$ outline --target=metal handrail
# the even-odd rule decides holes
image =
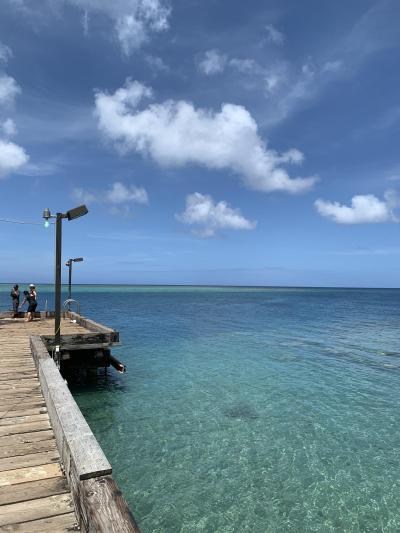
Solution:
[[[64,308],[70,311],[70,307],[71,303],[75,303],[77,308],[77,309],[76,313],[80,315],[80,304],[77,300],[73,299],[67,299],[66,301],[65,299],[64,305],[63,303]]]

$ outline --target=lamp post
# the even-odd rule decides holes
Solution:
[[[45,220],[45,227],[49,227],[49,218],[56,218],[55,226],[56,224],[55,241],[55,343],[56,351],[59,351],[61,332],[60,334],[61,320],[61,262],[62,240],[62,219],[72,220],[85,215],[89,212],[85,205],[81,205],[64,213],[57,212],[56,215],[51,215],[50,211],[47,207],[43,212],[43,217]]]
[[[68,299],[70,300],[72,296],[71,295],[72,274],[72,264],[75,262],[82,262],[84,258],[81,257],[77,258],[69,258],[65,264],[68,268],[69,266],[69,273],[68,292]],[[68,309],[70,306],[70,304],[68,304]]]

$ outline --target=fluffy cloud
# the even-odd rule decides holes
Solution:
[[[114,182],[108,190],[102,191],[95,193],[86,190],[82,188],[75,188],[73,191],[73,195],[76,200],[85,203],[101,203],[110,204],[114,206],[121,206],[121,204],[133,203],[144,204],[144,205],[148,204],[148,196],[146,191],[144,188],[133,185],[127,186],[120,182]]]
[[[93,12],[103,14],[107,16],[113,20],[116,33],[122,49],[125,54],[129,55],[148,41],[151,33],[158,32],[168,29],[169,24],[168,21],[170,13],[170,9],[163,4],[161,0],[66,0],[71,4],[81,8],[86,14],[86,32],[88,27],[88,20],[87,13]]]
[[[324,64],[322,68],[322,72],[328,72],[335,73],[340,71],[343,66],[343,62],[341,60],[337,60],[335,61],[328,61]]]
[[[267,32],[268,40],[278,45],[283,44],[285,38],[283,33],[276,29],[273,25],[269,24],[269,25],[265,26],[266,32]]]
[[[250,58],[231,58],[227,55],[222,53],[217,50],[208,50],[197,64],[199,71],[209,76],[221,73],[229,68],[231,71],[235,71],[240,74],[246,77],[246,86],[254,88],[264,88],[266,97],[276,94],[279,98],[281,93],[278,89],[282,89],[283,95],[288,89],[288,67],[285,62],[279,61],[265,68],[255,60]],[[253,80],[253,83],[248,83],[249,80]]]
[[[3,73],[2,75],[0,72],[0,105],[7,105],[13,103],[16,96],[21,92],[20,88],[16,82],[15,79]]]
[[[8,117],[4,122],[0,122],[0,133],[3,138],[0,137],[0,178],[5,177],[6,175],[21,169],[28,163],[29,157],[23,148],[7,139],[16,134],[16,127],[14,121]],[[10,77],[5,72],[0,72],[0,107],[6,107],[14,103],[15,98],[21,91],[14,78]],[[0,42],[0,63],[7,64],[8,60],[12,57],[12,52],[10,48]]]
[[[300,178],[291,178],[282,165],[290,163],[300,163],[303,155],[297,150],[290,150],[282,154],[268,148],[258,134],[257,124],[249,112],[242,106],[224,103],[218,112],[206,109],[196,109],[191,102],[168,100],[162,103],[153,103],[142,109],[138,108],[144,98],[152,97],[152,90],[137,82],[127,81],[126,85],[112,94],[98,91],[95,96],[96,113],[100,130],[123,152],[136,152],[152,158],[160,165],[180,167],[189,164],[197,164],[216,170],[227,169],[237,173],[249,188],[265,192],[280,191],[296,193],[308,190],[316,181],[316,177]]]
[[[239,209],[233,209],[224,201],[215,203],[211,196],[196,192],[187,196],[186,201],[186,210],[181,214],[176,216],[177,219],[186,224],[198,226],[199,228],[194,233],[203,237],[213,237],[220,229],[245,230],[250,230],[256,228],[256,222],[249,221],[242,215]]]
[[[227,56],[214,49],[206,51],[203,58],[198,62],[198,67],[201,72],[207,75],[211,75],[219,73],[223,71],[226,65],[227,61]]]
[[[16,135],[17,131],[16,126],[13,120],[9,118],[8,118],[0,125],[1,129],[6,137],[10,137],[14,135]]]
[[[151,69],[154,73],[162,72],[166,72],[170,71],[170,67],[165,63],[161,57],[151,55],[147,55],[146,57],[145,55],[145,60]]]
[[[0,177],[3,177],[8,174],[12,172],[17,170],[28,162],[29,158],[24,149],[16,144],[15,143],[3,140],[0,139]]]
[[[385,196],[385,200],[381,200],[373,195],[357,195],[352,198],[350,207],[336,202],[330,202],[319,199],[315,201],[315,206],[320,214],[338,223],[347,224],[379,223],[397,220],[392,210],[397,201],[392,192],[388,191]]]
[[[127,202],[133,202],[141,204],[148,204],[148,196],[146,191],[144,188],[133,186],[135,185],[126,186],[119,182],[114,182],[110,190],[106,192],[106,200],[111,203],[115,204],[119,204]]]
[[[2,63],[7,64],[9,60],[12,56],[12,52],[10,48],[2,43],[0,41],[0,63]]]
[[[32,7],[30,0],[8,0],[13,6],[26,15],[36,19],[39,13],[42,18],[43,13],[50,14],[59,11],[66,4],[76,7],[82,11],[83,30],[86,35],[90,30],[90,20],[92,16],[101,15],[103,19],[107,18],[113,25],[116,36],[124,53],[129,55],[150,39],[150,35],[168,29],[169,25],[170,8],[161,0],[42,0],[43,5],[41,10]]]

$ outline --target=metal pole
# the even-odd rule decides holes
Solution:
[[[57,213],[56,218],[56,230],[55,273],[55,346],[60,346],[60,342],[61,312],[61,263],[62,241],[62,223],[63,213]]]
[[[72,259],[69,259],[68,264],[69,262],[69,276],[68,295],[68,299],[72,299],[71,292],[72,272],[72,266],[73,262]],[[70,303],[68,303],[68,310],[70,310]]]

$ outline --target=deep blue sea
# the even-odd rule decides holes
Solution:
[[[113,351],[127,366],[127,374],[119,375],[112,369],[88,382],[71,385],[74,396],[112,464],[116,478],[143,532],[225,533],[242,532],[400,532],[400,290],[252,288],[77,286],[73,294],[81,303],[83,314],[119,330],[123,344]],[[8,287],[0,292],[0,308],[8,306]],[[41,302],[52,298],[42,287]]]

